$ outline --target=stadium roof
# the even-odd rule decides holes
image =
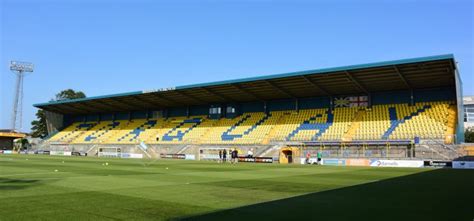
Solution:
[[[26,135],[25,133],[21,133],[10,130],[4,129],[0,129],[0,138],[7,138],[11,139],[22,138],[26,137]]]
[[[69,100],[53,101],[46,103],[35,104],[34,106],[49,111],[65,114],[77,114],[155,109],[174,107],[236,102],[262,101],[280,99],[359,94],[366,94],[375,92],[445,87],[455,87],[454,70],[456,66],[453,54],[441,55],[355,65],[287,73],[214,82],[188,85],[152,90],[139,91]]]
[[[463,99],[463,104],[466,105],[473,105],[474,103],[474,96],[464,96]]]

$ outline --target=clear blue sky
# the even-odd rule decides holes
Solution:
[[[49,101],[57,92],[67,88],[84,91],[88,96],[92,96],[205,82],[354,64],[451,53],[455,55],[463,80],[465,94],[474,94],[473,37],[473,18],[474,8],[472,0],[395,0],[339,1],[335,0],[315,1],[271,1],[263,0],[225,1],[215,1],[73,0],[0,0],[1,15],[0,100],[0,128],[8,128],[13,97],[14,75],[9,71],[8,62],[13,59],[35,62],[35,72],[26,78],[25,85],[23,130],[28,132],[36,110],[31,104]]]

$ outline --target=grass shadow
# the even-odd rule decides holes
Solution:
[[[14,179],[4,178],[0,178],[0,191],[7,190],[19,190],[28,188],[34,185],[39,185],[37,184],[41,181],[40,180],[32,179]]]
[[[474,219],[474,170],[438,169],[400,177],[388,179],[370,183],[313,193],[285,199],[267,202],[190,217],[181,217],[182,220],[305,220],[329,220],[333,221],[346,220],[432,220],[463,220],[470,221]]]

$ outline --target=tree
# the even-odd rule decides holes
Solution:
[[[84,98],[87,96],[82,92],[80,91],[75,91],[72,89],[67,89],[62,91],[57,94],[56,95],[55,100],[57,101],[73,99]]]
[[[46,119],[44,111],[45,110],[39,109],[36,114],[36,116],[37,120],[33,120],[31,123],[32,126],[31,131],[31,136],[37,138],[37,137],[42,138],[46,137],[48,134],[47,132]]]
[[[18,139],[14,142],[16,142],[16,148],[18,151],[24,149],[28,149],[26,148],[30,145],[28,139],[24,138],[19,138],[21,139]]]
[[[474,130],[470,129],[467,129],[465,132],[465,142],[468,143],[473,143],[474,141]]]
[[[48,135],[46,123],[46,118],[44,110],[39,109],[36,114],[37,119],[31,122],[32,128],[31,136],[34,137],[44,138]],[[66,89],[56,94],[54,99],[52,100],[54,101],[67,100],[72,99],[85,98],[86,96],[83,92],[79,91],[76,91],[72,89]]]

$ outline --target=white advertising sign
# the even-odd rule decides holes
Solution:
[[[131,153],[130,156],[130,158],[138,158],[136,159],[140,158],[143,158],[143,154],[139,154]]]
[[[200,159],[209,160],[217,160],[219,159],[219,155],[215,154],[201,154],[200,157]]]
[[[54,155],[61,156],[65,155],[65,152],[63,151],[50,151],[50,155]]]
[[[424,166],[424,162],[423,161],[415,160],[373,160],[370,162],[370,166],[377,167],[422,167]]]
[[[5,150],[4,149],[3,154],[13,154],[13,151],[11,150]]]
[[[452,167],[456,169],[474,169],[474,161],[453,161],[452,163]]]
[[[195,155],[191,154],[186,154],[185,156],[185,160],[195,160]]]
[[[129,153],[122,153],[121,156],[121,158],[133,158],[138,159],[143,158],[143,154]]]

